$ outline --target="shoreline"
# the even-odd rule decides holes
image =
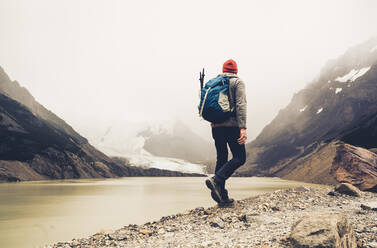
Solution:
[[[361,204],[366,205],[376,202],[376,193],[362,192],[362,197],[355,197],[344,195],[331,196],[327,194],[332,190],[328,187],[313,187],[301,186],[294,188],[279,190],[236,201],[234,208],[220,208],[216,206],[207,208],[200,207],[180,213],[163,217],[159,220],[137,225],[132,224],[116,230],[104,230],[85,238],[79,238],[66,242],[59,242],[55,244],[44,246],[51,248],[64,248],[73,247],[77,248],[94,247],[207,247],[290,247],[289,240],[290,229],[292,225],[299,217],[318,212],[336,212],[343,213],[348,219],[356,234],[357,242],[363,247],[377,247],[377,211],[369,211],[361,208]]]
[[[20,180],[10,181],[0,180],[0,184],[9,184],[24,183],[31,182],[29,183],[44,182],[51,182],[69,180],[104,180],[111,179],[132,178],[139,178],[143,177],[144,178],[149,177],[153,178],[162,177],[176,178],[193,177],[205,177],[209,176],[206,174],[194,173],[190,173],[175,171],[169,171],[170,173],[174,175],[154,175],[156,176],[148,175],[140,175],[128,176],[108,177],[103,177],[83,178],[58,178],[48,179],[28,180]],[[154,169],[156,168],[149,168],[148,170]]]

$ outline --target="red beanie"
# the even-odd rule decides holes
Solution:
[[[237,65],[235,61],[231,59],[227,60],[223,65],[223,73],[228,72],[236,74],[238,73],[238,70]]]

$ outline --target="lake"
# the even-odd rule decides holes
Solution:
[[[140,224],[150,221],[157,220],[164,216],[173,214],[197,207],[209,207],[215,205],[210,196],[209,192],[204,183],[205,178],[195,177],[131,177],[129,178],[65,180],[47,181],[41,181],[0,184],[0,247],[41,247],[45,245],[91,235],[103,229],[117,229],[129,224]],[[309,184],[299,182],[282,180],[277,178],[254,178],[232,178],[226,183],[230,196],[237,200],[275,190]]]

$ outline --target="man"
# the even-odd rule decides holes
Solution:
[[[217,159],[215,171],[215,176],[206,180],[206,185],[211,191],[212,198],[221,205],[231,205],[235,200],[228,198],[228,192],[225,188],[225,182],[234,172],[237,169],[245,163],[246,157],[245,144],[247,139],[246,128],[247,103],[245,93],[245,83],[237,76],[238,70],[236,62],[234,60],[230,59],[223,64],[223,74],[219,74],[229,76],[229,100],[230,106],[234,113],[229,119],[222,123],[211,124],[212,130],[212,134],[215,144],[217,155]],[[233,157],[228,162],[228,146],[229,146]]]

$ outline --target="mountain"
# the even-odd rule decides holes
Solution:
[[[33,114],[40,118],[44,120],[56,128],[65,132],[71,136],[75,141],[81,144],[87,143],[87,140],[83,137],[79,135],[76,131],[63,120],[47,109],[35,100],[35,99],[29,92],[26,88],[20,86],[20,84],[16,81],[11,81],[10,79],[1,66],[0,69],[0,93],[4,94],[26,106]]]
[[[214,146],[192,131],[186,124],[178,120],[169,128],[163,127],[150,127],[138,133],[138,136],[145,137],[145,142],[143,148],[150,153],[156,156],[168,157],[182,159],[194,163],[202,163],[203,161],[214,160],[216,155]]]
[[[336,163],[329,151],[337,153],[342,149],[341,143],[347,143],[354,146],[372,149],[377,149],[377,37],[351,48],[345,54],[334,60],[328,62],[326,66],[321,70],[320,75],[305,88],[294,95],[288,106],[280,111],[274,120],[264,128],[257,138],[247,146],[248,159],[246,165],[240,168],[239,174],[251,175],[279,176],[285,178],[293,178],[309,182],[334,184],[338,178],[331,169]],[[377,165],[372,163],[371,176],[377,181]],[[352,149],[347,151],[350,154]]]
[[[12,82],[0,67],[0,181],[15,181],[72,178],[93,178],[127,176],[140,176],[167,175],[182,176],[186,174],[169,172],[159,170],[145,170],[115,161],[93,147],[71,127],[61,119],[38,103],[28,91],[16,82]]]

